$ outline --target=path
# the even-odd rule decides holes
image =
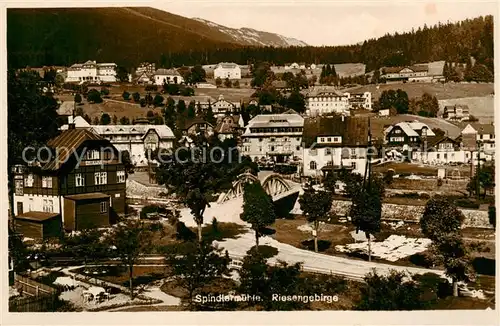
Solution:
[[[334,256],[317,253],[297,248],[287,244],[281,243],[268,236],[260,238],[259,245],[266,245],[274,247],[278,249],[279,253],[268,261],[275,264],[279,259],[290,263],[303,262],[303,270],[325,274],[333,274],[356,280],[362,280],[366,274],[370,272],[374,269],[380,274],[387,275],[392,270],[408,272],[414,274],[434,273],[440,275],[444,275],[444,271],[440,270],[401,266],[357,260]],[[251,247],[255,245],[255,241],[253,232],[248,232],[236,239],[229,239],[216,243],[227,251],[232,258],[242,258]]]

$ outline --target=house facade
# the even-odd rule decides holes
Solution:
[[[425,140],[435,137],[435,135],[431,128],[427,125],[423,123],[416,120],[412,122],[401,122],[391,126],[385,129],[385,142],[387,147],[398,147],[404,150],[408,150],[422,145]]]
[[[364,175],[367,162],[366,156],[368,145],[369,127],[368,118],[362,117],[326,116],[307,118],[304,123],[304,132],[303,137],[304,141],[303,156],[303,175],[313,177],[321,177],[330,171],[334,172],[343,168],[359,174]]]
[[[470,117],[469,109],[467,105],[452,105],[448,106],[445,106],[443,110],[443,119],[451,121],[455,121],[459,122],[464,121],[468,121]]]
[[[206,138],[214,134],[214,126],[210,123],[200,118],[195,118],[185,122],[183,126],[180,127],[183,136],[194,136],[203,134]]]
[[[65,82],[88,82],[92,83],[109,82],[116,82],[116,69],[117,65],[114,63],[96,63],[96,61],[90,61],[80,64],[75,64],[71,66],[67,69],[67,77],[65,78]]]
[[[417,65],[401,67],[386,67],[382,68],[382,72],[380,78],[386,79],[388,82],[393,81],[423,82],[432,81],[432,76],[429,76],[428,73],[429,69],[427,64],[420,64],[422,65]]]
[[[309,116],[315,116],[322,115],[330,113],[335,113],[344,115],[349,116],[349,109],[350,105],[349,100],[349,96],[335,91],[329,91],[327,92],[321,92],[314,94],[307,95],[305,100],[306,104],[306,114]]]
[[[461,132],[461,136],[464,147],[467,150],[474,148],[473,152],[475,152],[474,157],[477,158],[477,150],[479,149],[481,153],[481,158],[490,161],[494,160],[495,156],[495,132],[493,124],[489,124],[469,123],[465,127]]]
[[[349,108],[352,109],[357,109],[372,110],[372,99],[371,92],[355,93],[349,93],[347,92],[343,94],[346,95],[349,104]]]
[[[210,103],[214,115],[219,116],[223,116],[227,114],[236,113],[240,108],[240,103],[238,102],[231,102],[224,99],[223,95],[220,95],[217,101]]]
[[[469,154],[462,149],[461,142],[458,140],[446,136],[432,140],[428,143],[426,148],[417,149],[412,152],[412,161],[426,164],[435,165],[454,163],[466,163],[470,159]]]
[[[289,112],[282,114],[274,114],[258,115],[249,121],[241,138],[241,151],[242,155],[249,155],[253,161],[264,160],[271,160],[277,163],[285,163],[302,158],[302,151],[301,147],[304,122],[304,118],[296,113]]]
[[[169,84],[181,84],[185,83],[183,78],[177,70],[173,69],[165,69],[161,68],[163,69],[159,69],[154,72],[154,83],[157,85],[163,85],[164,83]]]
[[[53,155],[44,162],[35,162],[15,173],[15,191],[13,196],[14,220],[16,230],[28,237],[45,237],[48,229],[50,235],[60,234],[62,230],[71,231],[97,227],[106,227],[113,223],[118,216],[125,213],[125,190],[126,174],[124,166],[121,162],[118,150],[107,140],[88,129],[77,129],[71,124],[69,129],[65,130],[58,136],[47,143],[47,147]]]
[[[226,115],[218,118],[216,126],[214,130],[218,137],[221,141],[232,138],[238,139],[241,134],[242,134],[244,125],[241,115]]]
[[[115,146],[118,151],[128,151],[132,163],[137,167],[143,167],[148,165],[148,160],[146,154],[148,150],[154,151],[156,149],[161,148],[165,149],[172,148],[174,143],[175,137],[172,131],[168,126],[164,125],[135,124],[131,125],[91,125],[79,116],[74,119],[75,128],[85,128],[90,129],[105,139],[109,141]],[[60,130],[67,130],[69,125],[63,125]]]
[[[241,79],[241,69],[238,64],[232,63],[220,63],[215,67],[214,72],[214,79],[220,78],[221,79],[234,79],[238,80]]]
[[[138,76],[143,74],[144,73],[149,74],[147,75],[152,75],[154,74],[156,70],[156,66],[155,63],[143,62],[136,68],[135,73],[135,75]]]

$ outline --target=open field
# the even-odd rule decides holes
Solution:
[[[118,119],[125,116],[132,120],[138,118],[145,118],[148,111],[152,111],[155,113],[161,114],[161,108],[152,108],[142,107],[138,104],[136,104],[132,101],[128,102],[116,100],[104,99],[104,102],[96,104],[90,104],[86,102],[80,106],[83,108],[84,114],[88,114],[92,119],[95,117],[100,117],[104,113],[110,114],[111,119],[115,114]]]
[[[372,93],[372,99],[378,99],[383,91],[393,89],[395,90],[400,89],[408,93],[409,98],[421,97],[426,92],[437,97],[438,100],[470,97],[479,96],[487,96],[494,93],[494,83],[483,83],[479,84],[471,83],[448,83],[444,84],[438,83],[399,83],[397,84],[384,84],[359,86],[342,90],[348,92],[364,92],[368,91]]]

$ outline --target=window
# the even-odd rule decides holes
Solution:
[[[351,167],[354,169],[356,169],[356,162],[351,162]]]
[[[25,187],[33,187],[34,182],[34,178],[33,174],[29,174],[25,179]]]
[[[327,140],[329,142],[331,142],[331,137],[328,137]]]
[[[311,161],[310,164],[310,169],[312,170],[316,170],[317,168],[317,163],[315,161]]]
[[[100,205],[100,212],[102,213],[106,213],[107,211],[107,204],[109,204],[105,201],[103,202],[101,202]]]
[[[332,150],[330,148],[326,148],[325,151],[325,155],[331,155],[332,154]]]
[[[259,152],[262,152],[262,146],[259,146]]]
[[[440,159],[440,154],[438,154],[440,153],[436,154],[436,158],[439,159]]]
[[[52,188],[52,177],[44,177],[46,176],[42,177],[42,188]]]
[[[29,198],[29,211],[33,211],[34,209],[34,200],[33,198]]]
[[[275,147],[274,146],[270,146],[270,151],[274,151],[275,149]]]
[[[84,178],[82,174],[75,174],[75,183],[76,187],[79,187],[84,186],[85,182]]]
[[[96,185],[100,185],[107,184],[107,172],[96,172],[95,174],[94,172],[95,184]]]
[[[124,170],[120,170],[122,171],[117,171],[117,182],[120,183],[124,183],[126,179],[125,172]]]
[[[259,138],[259,142],[262,142],[263,140],[263,138]]]
[[[53,200],[51,199],[43,199],[43,211],[46,212],[53,212]]]
[[[23,180],[15,180],[15,194],[19,196],[23,196]]]
[[[98,160],[100,155],[98,150],[90,150],[85,153],[85,159],[88,160]]]
[[[321,137],[320,140],[321,142],[325,142],[325,138]]]

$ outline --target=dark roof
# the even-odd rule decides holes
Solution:
[[[338,144],[341,146],[366,146],[368,143],[368,117],[344,117],[344,122],[340,116],[324,116],[320,117],[309,118],[304,121],[303,138],[306,147],[310,147],[315,143],[318,136],[342,136],[342,144]]]
[[[470,123],[470,124],[478,133],[479,134],[495,134],[495,128],[493,124],[486,124],[474,123]]]
[[[185,121],[183,125],[179,126],[179,129],[183,130],[187,130],[188,129],[192,126],[196,124],[206,123],[207,124],[213,127],[210,123],[201,118],[197,117],[193,118],[193,119]]]
[[[433,147],[445,141],[447,141],[451,142],[456,145],[456,144],[460,143],[458,141],[447,136],[444,136],[440,137],[432,137],[432,138],[428,143],[428,147]]]
[[[79,200],[97,199],[101,199],[108,198],[111,196],[106,194],[98,192],[93,192],[95,193],[89,193],[74,195],[65,196],[65,198],[72,200],[78,201]]]
[[[228,116],[219,117],[217,123],[215,130],[217,133],[224,134],[235,133],[239,127],[240,127],[238,123],[239,119],[239,115],[231,115],[233,116],[226,115]],[[227,118],[229,118],[233,121],[228,123],[225,122]]]
[[[92,140],[104,140],[103,138],[90,130],[88,129],[79,128],[75,129],[71,129],[65,130],[58,136],[52,139],[47,142],[47,146],[54,149],[60,149],[56,151],[56,156],[42,167],[43,170],[55,170],[59,169],[62,164],[67,161],[70,155],[73,155],[74,151],[82,145],[85,141]]]
[[[428,71],[428,66],[426,65],[412,65],[414,66],[410,66],[390,67],[385,67],[384,66],[383,71],[385,74],[390,73],[397,73],[406,68],[408,68],[415,72]]]
[[[42,222],[53,218],[59,216],[59,214],[57,213],[46,212],[34,211],[29,211],[31,212],[26,212],[15,217],[16,219],[20,219],[33,221]]]

